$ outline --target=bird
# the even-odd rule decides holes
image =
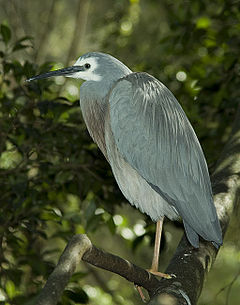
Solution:
[[[150,271],[155,274],[165,277],[169,275],[158,272],[160,242],[164,216],[173,221],[182,219],[187,239],[194,248],[199,248],[199,238],[209,241],[218,249],[222,244],[222,232],[213,199],[212,189],[206,160],[197,136],[183,109],[171,91],[158,79],[145,72],[134,72],[118,59],[108,54],[99,52],[89,52],[79,57],[73,66],[48,72],[31,77],[27,81],[39,80],[55,76],[62,76],[84,80],[80,88],[80,105],[83,117],[90,135],[98,146],[109,163],[119,188],[129,203],[148,215],[153,221],[157,222],[153,260]]]

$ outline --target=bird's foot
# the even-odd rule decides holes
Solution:
[[[147,269],[147,271],[156,276],[157,276],[167,279],[175,278],[177,276],[173,274],[168,274],[153,270],[154,269]],[[135,285],[135,287],[137,290],[140,296],[142,301],[147,304],[148,300],[145,296],[142,290],[142,287],[137,285]]]
[[[148,301],[148,300],[145,296],[142,290],[142,287],[137,285],[135,285],[135,287],[137,290],[140,296],[142,301],[145,303],[149,302]]]
[[[147,269],[147,271],[153,274],[153,275],[161,277],[166,279],[170,279],[174,277],[177,277],[173,274],[168,274],[157,271],[156,271],[153,269]]]

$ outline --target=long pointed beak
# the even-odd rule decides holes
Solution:
[[[84,67],[82,66],[71,66],[73,67],[69,67],[48,72],[38,75],[32,77],[26,80],[28,82],[35,80],[47,78],[54,76],[70,76],[75,73],[77,72],[84,71]]]

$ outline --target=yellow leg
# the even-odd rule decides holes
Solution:
[[[171,275],[160,272],[158,270],[159,261],[160,247],[162,232],[163,222],[163,218],[157,222],[156,226],[155,241],[153,258],[151,268],[152,269],[148,270],[148,271],[154,274],[154,275],[169,279],[173,277]]]
[[[156,227],[155,239],[154,250],[153,258],[151,268],[150,270],[153,272],[157,272],[158,271],[159,261],[160,247],[162,231],[163,223],[163,219],[162,219],[157,222]]]
[[[158,271],[159,260],[160,248],[161,239],[163,223],[163,218],[157,222],[156,227],[155,239],[154,250],[153,258],[151,268],[150,270],[147,270],[157,276],[159,276],[167,279],[171,279],[173,277],[169,274],[166,274]],[[142,287],[135,285],[137,286],[135,286],[143,302],[147,303],[147,300],[144,295],[142,291]]]

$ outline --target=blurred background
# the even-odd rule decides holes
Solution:
[[[113,55],[129,66],[133,71],[146,71],[161,80],[175,95],[183,107],[196,131],[205,153],[211,173],[229,136],[236,109],[240,101],[240,66],[239,57],[240,35],[240,0],[212,1],[201,0],[185,1],[104,0],[100,1],[82,0],[44,0],[38,1],[0,0],[0,113],[0,304],[34,304],[35,297],[51,272],[68,240],[76,233],[87,233],[95,245],[131,261],[144,268],[149,268],[152,259],[155,226],[150,219],[128,204],[117,187],[108,164],[89,136],[82,119],[79,107],[79,81],[59,78],[26,84],[24,80],[29,77],[48,70],[72,65],[81,54],[90,51],[102,51]],[[81,263],[78,271],[71,280],[59,304],[129,305],[142,303],[132,284],[116,275]],[[199,301],[200,305],[212,304],[219,305],[227,304],[239,305],[240,269],[239,212],[236,210],[214,266],[208,277]],[[163,272],[183,233],[182,225],[165,220],[160,268]]]

